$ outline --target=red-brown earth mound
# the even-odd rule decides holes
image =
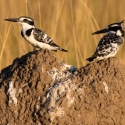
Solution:
[[[42,50],[26,54],[20,58],[13,61],[13,64],[2,70],[0,76],[0,125],[124,125],[125,123],[125,67],[119,63],[116,58],[111,58],[104,60],[96,62],[91,63],[81,68],[76,71],[75,67],[66,64],[58,61],[58,60],[53,54],[53,53],[47,50]]]

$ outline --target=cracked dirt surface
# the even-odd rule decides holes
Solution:
[[[15,59],[11,65],[5,68],[1,71],[0,78],[0,125],[124,125],[125,121],[125,67],[115,58],[111,58],[100,61],[94,62],[87,65],[76,70],[75,67],[66,64],[59,61],[53,54],[54,53],[47,50],[37,51],[28,53],[20,58]]]

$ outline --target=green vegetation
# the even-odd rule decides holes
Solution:
[[[43,30],[45,32],[59,45],[63,48],[68,50],[68,53],[59,52],[55,53],[60,60],[78,67],[86,65],[85,59],[93,54],[100,39],[103,35],[98,35],[92,36],[91,33],[102,28],[104,28],[109,24],[114,22],[118,22],[123,20],[125,16],[125,1],[123,0],[120,1],[116,0],[19,0],[0,0],[0,69],[12,63],[13,59],[21,56],[33,50],[33,47],[22,38],[20,32],[22,27],[18,24],[12,23],[4,21],[3,19],[24,16],[28,16],[34,18],[36,27]],[[121,63],[125,65],[125,57],[124,59],[125,51],[125,44],[123,44],[120,50],[116,56]]]

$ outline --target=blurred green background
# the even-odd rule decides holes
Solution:
[[[0,69],[5,67],[12,63],[13,59],[20,57],[30,51],[33,51],[33,47],[26,41],[22,38],[21,33],[21,27],[19,24],[7,22],[2,19],[11,18],[23,16],[29,16],[35,20],[35,26],[40,29],[41,29],[46,33],[54,40],[56,44],[69,51],[68,53],[60,52],[54,53],[58,57],[60,61],[63,61],[74,66],[79,67],[86,65],[85,59],[89,57],[93,54],[100,39],[103,35],[98,35],[92,36],[91,33],[97,30],[107,27],[107,25],[116,22],[122,21],[125,16],[125,0],[119,0],[121,1],[115,0],[0,0]],[[120,49],[116,56],[121,63],[125,65],[125,44],[123,44]]]

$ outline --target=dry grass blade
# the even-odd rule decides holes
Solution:
[[[74,20],[73,13],[72,9],[73,10],[72,4],[72,0],[70,0],[71,4],[70,9],[71,7],[71,16],[72,20],[71,18],[72,22],[72,27],[74,40],[75,51],[76,55],[77,66],[79,67],[80,65],[79,66],[78,54],[77,47],[76,43],[77,43],[75,31],[74,22],[73,23]]]
[[[41,18],[40,5],[40,1],[38,0],[38,3],[39,15],[40,27],[41,29]]]
[[[32,7],[30,2],[28,1],[29,6],[32,14],[32,18],[34,19],[34,16]]]
[[[25,0],[26,12],[27,17],[28,16],[28,12],[27,5],[27,0]]]
[[[53,33],[53,37],[54,39],[56,34],[58,22],[61,11],[65,0],[62,0],[62,2],[57,2],[59,3],[57,9],[58,10],[56,16],[56,22],[55,20],[56,24],[55,22],[55,28]]]
[[[5,45],[7,41],[8,36],[11,26],[11,24],[10,24],[6,33],[4,34],[6,34],[4,40],[4,41],[0,55],[0,71],[1,69],[1,64],[2,60],[1,62],[2,58],[3,50],[5,49]]]
[[[83,4],[84,8],[85,6],[87,10],[93,19],[98,30],[99,29],[100,29],[95,18],[90,10],[83,0],[81,0],[79,1]],[[101,35],[101,37],[102,37],[102,36]]]

